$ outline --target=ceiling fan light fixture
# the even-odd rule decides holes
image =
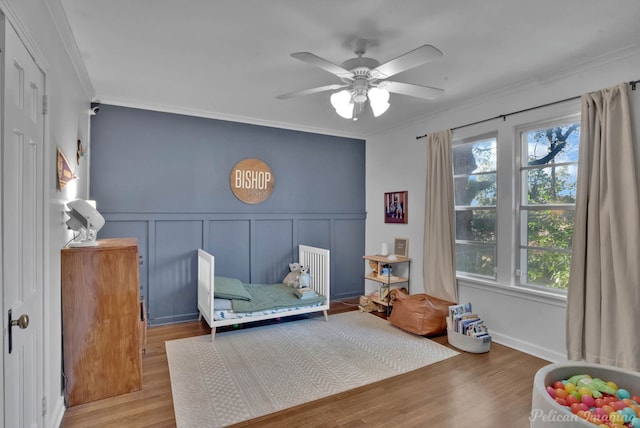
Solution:
[[[387,111],[390,106],[390,104],[389,103],[379,104],[375,104],[371,103],[371,107],[373,112],[374,117],[378,117]]]
[[[302,95],[307,95],[347,88],[331,95],[330,100],[337,113],[344,118],[356,120],[364,111],[368,100],[374,116],[378,117],[386,112],[389,108],[389,92],[431,100],[443,94],[443,89],[388,80],[392,76],[424,64],[442,56],[442,52],[433,46],[425,44],[382,64],[377,60],[364,56],[368,47],[372,46],[372,41],[364,39],[357,39],[352,44],[356,58],[349,59],[338,65],[309,52],[298,52],[291,54],[292,57],[322,69],[338,77],[343,83],[327,85],[280,95],[276,98],[286,99]]]
[[[330,101],[332,105],[336,110],[346,105],[351,102],[351,95],[349,91],[345,90],[340,91],[332,94],[330,98]]]
[[[354,104],[350,102],[346,105],[338,109],[336,109],[337,114],[346,119],[352,119],[353,117]]]
[[[358,93],[354,94],[352,98],[354,102],[359,104],[365,102],[367,98],[366,92],[362,93]]]
[[[351,119],[353,116],[354,104],[351,99],[351,93],[346,90],[342,90],[331,95],[330,100],[332,105],[336,111],[337,114],[346,119]]]
[[[368,94],[369,101],[374,115],[374,117],[378,117],[387,111],[390,106],[388,102],[389,98],[389,92],[385,89],[381,89],[377,87],[372,87],[374,88],[369,89]]]

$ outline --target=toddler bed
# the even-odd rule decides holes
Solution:
[[[284,317],[322,311],[327,321],[328,315],[330,292],[330,254],[328,250],[299,244],[299,263],[308,267],[311,274],[309,287],[317,293],[318,297],[299,299],[295,293],[296,288],[281,284],[244,284],[237,279],[215,276],[215,257],[202,249],[198,250],[198,300],[199,321],[203,316],[211,329],[211,340],[214,340],[216,327]]]

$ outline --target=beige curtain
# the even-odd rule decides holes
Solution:
[[[458,302],[458,297],[455,270],[455,228],[451,138],[451,130],[446,130],[428,135],[426,198],[425,211],[423,281],[425,292],[429,295],[453,302]]]
[[[621,84],[614,87],[582,96],[581,132],[575,226],[567,306],[567,350],[569,360],[583,360],[636,370],[640,370],[640,208],[636,176],[627,85]]]

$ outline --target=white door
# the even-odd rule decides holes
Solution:
[[[30,55],[7,20],[2,18],[4,45],[2,54],[3,64],[4,92],[2,96],[3,117],[2,146],[2,265],[4,344],[4,427],[43,427],[43,392],[44,388],[43,359],[43,170],[44,125],[43,108],[44,75]],[[9,310],[13,321],[9,323]]]

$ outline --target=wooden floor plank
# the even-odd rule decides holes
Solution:
[[[532,384],[535,372],[549,362],[494,343],[489,353],[481,354],[465,353],[408,373],[238,424],[237,427],[257,426],[264,427],[418,427],[431,426],[466,427],[529,426]],[[149,328],[146,351],[143,357],[143,389],[140,391],[68,408],[62,422],[62,428],[89,427],[117,427],[154,428],[175,427],[175,423],[169,371],[164,342],[170,340],[208,334],[210,330],[204,322],[189,322]],[[357,309],[357,298],[343,302],[332,302],[330,315]],[[449,346],[445,335],[431,339],[444,345]],[[384,318],[384,313],[373,314]]]

